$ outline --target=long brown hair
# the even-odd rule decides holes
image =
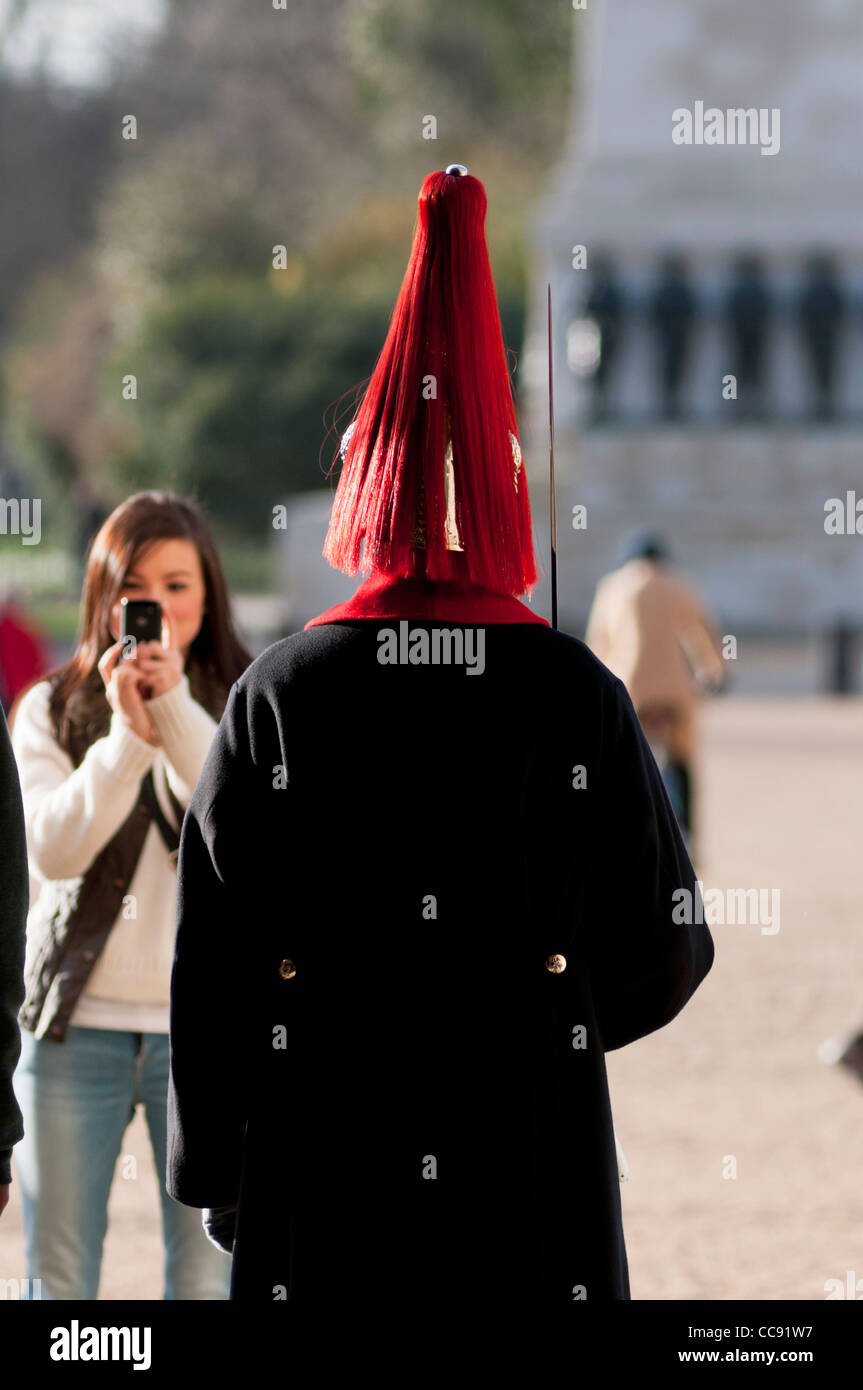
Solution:
[[[229,690],[253,659],[236,634],[223,570],[207,522],[196,505],[167,491],[139,491],[114,509],[93,539],[88,550],[82,598],[80,638],[71,661],[40,678],[51,681],[50,707],[56,738],[77,765],[87,748],[110,725],[111,711],[97,664],[106,649],[114,643],[109,624],[112,608],[134,563],[159,542],[170,539],[190,540],[196,545],[205,581],[205,611],[199,631],[191,644],[185,666],[192,695],[216,719],[220,719]]]

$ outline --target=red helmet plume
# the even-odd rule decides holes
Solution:
[[[352,574],[359,570],[402,575],[419,574],[433,580],[464,580],[498,592],[520,594],[536,582],[528,491],[518,444],[516,418],[496,296],[484,233],[487,198],[482,182],[469,174],[434,172],[425,179],[418,198],[419,213],[410,257],[384,345],[343,450],[344,460],[323,554],[334,567]]]

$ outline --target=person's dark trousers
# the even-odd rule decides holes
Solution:
[[[688,840],[692,832],[692,776],[689,764],[669,758],[667,764],[668,771],[675,780],[678,795],[675,799],[675,808],[681,828]]]

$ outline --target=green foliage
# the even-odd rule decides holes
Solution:
[[[138,380],[138,399],[122,405],[137,418],[136,446],[115,458],[115,481],[125,489],[168,485],[205,503],[214,519],[258,535],[275,504],[289,492],[320,487],[337,448],[335,434],[327,444],[324,413],[346,389],[370,374],[387,324],[389,305],[356,306],[348,313],[333,291],[321,286],[288,296],[278,293],[267,281],[221,278],[177,286],[145,322],[140,339],[115,362],[106,380],[113,385],[129,372]]]
[[[491,139],[510,152],[529,153],[540,167],[546,166],[563,137],[570,78],[572,11],[566,0],[438,0],[350,0],[346,6],[346,47],[357,77],[359,99],[367,110],[402,140],[406,121],[417,122],[420,114],[434,114],[443,125],[440,136],[472,144],[476,138]]]
[[[24,310],[8,320],[6,434],[24,466],[66,497],[81,480],[109,506],[131,489],[167,485],[204,503],[217,527],[257,540],[273,506],[290,492],[322,487],[360,387],[374,370],[409,252],[418,188],[428,171],[461,159],[485,182],[489,197],[487,232],[506,343],[519,356],[523,337],[526,217],[561,149],[567,125],[573,24],[570,0],[306,0],[284,15],[243,0],[212,0],[203,8],[174,1],[160,39],[100,94],[93,119],[114,131],[114,144],[85,179],[87,141],[69,144],[65,162],[69,187],[82,194],[80,251],[64,260],[51,240],[52,261],[15,291]],[[139,140],[120,141],[119,113],[138,113]],[[286,271],[269,271],[273,246],[286,246]],[[121,381],[133,374],[139,398],[122,400]],[[424,116],[438,120],[437,140],[424,139]],[[48,107],[44,137],[49,142],[58,120]]]
[[[339,436],[352,416],[355,391],[370,376],[388,326],[393,294],[375,303],[345,304],[334,290],[319,285],[285,297],[267,282],[221,278],[198,281],[173,291],[146,321],[140,339],[112,363],[104,381],[115,396],[122,375],[135,374],[139,397],[119,407],[136,425],[135,445],[115,457],[112,473],[119,492],[162,486],[199,498],[215,522],[252,537],[270,519],[274,505],[291,492],[320,488],[336,453]],[[501,304],[506,340],[517,344],[521,338],[523,305],[517,292]]]

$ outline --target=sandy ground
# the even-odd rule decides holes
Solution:
[[[863,702],[811,698],[782,701],[739,697],[713,701],[704,711],[700,854],[695,859],[706,888],[780,889],[780,930],[771,936],[757,923],[714,925],[715,967],[682,1015],[664,1030],[607,1057],[617,1135],[629,1161],[632,1179],[621,1186],[633,1299],[824,1299],[826,1279],[863,1278],[863,1189],[859,1180],[863,1142],[863,1083],[818,1061],[817,1045],[863,1008],[863,845],[861,841],[861,784],[863,780]],[[137,1157],[138,1177],[124,1180],[122,1156],[112,1192],[100,1297],[107,1299],[162,1298],[161,1243],[156,1177],[141,1110],[126,1133],[124,1154]],[[18,1187],[13,1181],[9,1206],[0,1221],[0,1278],[25,1273]]]

